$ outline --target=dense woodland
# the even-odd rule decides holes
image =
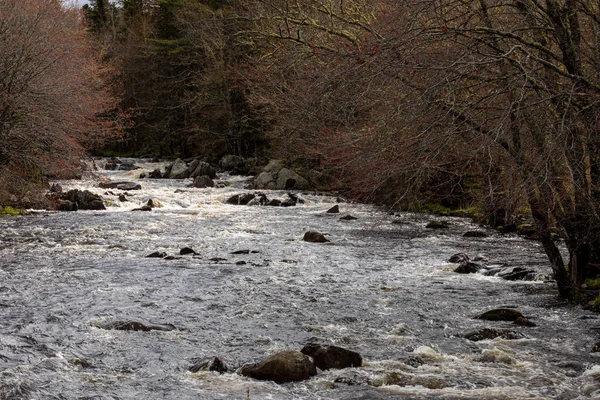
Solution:
[[[0,204],[26,205],[36,201],[37,188],[50,178],[74,176],[83,153],[190,157],[234,154],[246,157],[281,158],[295,166],[316,168],[330,178],[330,188],[342,188],[357,199],[404,207],[433,200],[454,208],[475,207],[492,226],[509,225],[518,212],[529,212],[553,269],[561,297],[585,299],[600,271],[600,110],[600,3],[589,0],[299,0],[204,0],[95,0],[81,10],[69,8],[58,0],[0,0],[0,184],[3,188]],[[566,243],[570,258],[564,261],[553,235],[557,230]]]

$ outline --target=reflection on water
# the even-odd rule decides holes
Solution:
[[[592,349],[600,324],[595,315],[557,301],[554,285],[541,279],[533,282],[508,282],[495,277],[455,274],[447,260],[453,253],[484,254],[490,263],[533,268],[542,276],[550,273],[538,243],[495,233],[484,239],[466,239],[461,234],[476,227],[464,219],[450,218],[451,228],[440,232],[424,229],[430,217],[414,214],[392,216],[371,206],[341,203],[341,214],[325,214],[337,199],[312,193],[299,193],[306,203],[290,208],[234,206],[223,203],[230,195],[244,191],[245,178],[223,176],[220,182],[228,186],[209,189],[186,188],[187,181],[135,179],[138,172],[102,172],[114,179],[133,180],[142,184],[143,190],[127,192],[127,203],[118,199],[122,191],[100,189],[94,181],[61,182],[65,188],[85,188],[102,195],[110,206],[107,211],[81,211],[70,213],[43,213],[21,218],[0,219],[0,398],[31,399],[389,399],[585,399],[600,396],[600,366]],[[364,368],[324,371],[309,381],[284,385],[255,381],[232,373],[186,372],[196,359],[219,356],[233,368],[283,349],[298,349],[310,341],[338,345],[360,352],[366,362]],[[532,328],[472,319],[481,312],[503,306],[516,307],[538,325]],[[120,318],[177,327],[170,331],[130,332],[99,329],[97,325]],[[508,328],[524,334],[524,339],[471,342],[460,336],[481,327]],[[322,231],[332,241],[324,245],[301,241],[306,230]],[[149,212],[130,212],[153,198],[164,205]],[[172,255],[173,259],[145,258],[155,250]],[[198,255],[179,256],[182,247],[192,247]],[[286,198],[286,193],[266,192],[269,197]],[[358,220],[339,220],[348,213]],[[156,165],[144,164],[151,171]]]

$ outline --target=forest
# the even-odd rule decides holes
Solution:
[[[600,270],[600,4],[590,0],[121,0],[94,0],[80,10],[58,0],[0,0],[0,186],[0,205],[28,207],[41,203],[49,179],[78,177],[84,154],[164,157],[218,157],[229,154],[260,159],[281,159],[296,168],[315,168],[328,177],[326,189],[337,189],[359,201],[379,203],[398,209],[416,209],[432,202],[451,209],[475,208],[483,221],[497,228],[513,224],[517,214],[529,214],[548,258],[561,297],[585,302],[598,293]],[[569,259],[561,253],[555,236],[563,238]]]

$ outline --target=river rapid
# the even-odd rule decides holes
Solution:
[[[481,228],[462,218],[448,218],[450,229],[440,230],[425,229],[432,216],[407,213],[391,215],[374,206],[341,202],[334,197],[311,192],[297,193],[305,202],[294,207],[238,206],[224,203],[233,194],[247,192],[245,177],[219,175],[220,188],[197,189],[185,187],[191,180],[137,179],[141,171],[97,171],[103,177],[140,183],[143,189],[127,193],[128,202],[118,201],[120,190],[99,189],[98,178],[60,182],[64,189],[87,189],[104,197],[108,211],[37,212],[29,216],[0,218],[0,399],[393,399],[600,399],[600,358],[590,351],[599,338],[600,321],[595,313],[559,301],[541,245],[520,237],[489,231],[488,238],[464,238],[463,232]],[[334,344],[360,353],[365,361],[362,368],[321,371],[309,381],[281,385],[228,373],[187,371],[197,360],[219,356],[233,369],[281,350],[298,349],[309,343]],[[539,272],[536,281],[514,282],[477,274],[455,274],[448,257],[458,252],[484,256],[489,263],[525,267]],[[474,319],[478,314],[497,307],[515,307],[538,326],[530,327]],[[174,326],[175,330],[139,332],[100,329],[99,324],[116,320],[130,320]],[[512,329],[524,335],[521,339],[466,340],[463,334],[483,327]],[[319,244],[301,240],[308,229],[325,233],[331,243]],[[149,212],[132,212],[133,208],[145,205],[152,198],[164,205]],[[154,251],[167,252],[174,259],[146,258]],[[133,160],[148,171],[165,165]],[[286,192],[263,191],[270,198],[286,198]],[[178,256],[183,247],[192,247],[198,255]],[[341,214],[325,213],[333,204],[340,204]],[[359,219],[347,221],[339,218],[349,213]],[[240,250],[251,250],[249,254],[231,254]]]

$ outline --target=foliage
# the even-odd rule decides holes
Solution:
[[[20,209],[16,209],[10,206],[0,206],[0,217],[7,216],[14,216],[25,215],[26,211]]]
[[[69,177],[79,168],[80,158],[85,150],[101,143],[114,132],[112,121],[99,122],[96,113],[112,106],[112,99],[104,89],[100,70],[80,21],[78,12],[62,6],[60,2],[52,0],[2,0],[0,4],[0,112],[0,186],[4,188],[0,195],[0,202],[4,204],[19,204],[37,201],[35,194],[48,176]]]

